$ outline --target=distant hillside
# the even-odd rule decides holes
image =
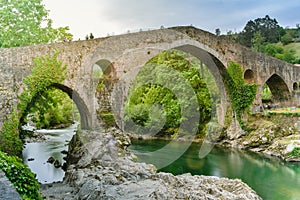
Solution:
[[[295,56],[298,57],[300,57],[300,42],[294,42],[296,43],[291,43],[282,47],[286,50],[291,50],[292,49],[296,51],[296,52]]]

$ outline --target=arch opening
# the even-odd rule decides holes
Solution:
[[[65,175],[64,170],[66,166],[66,162],[63,158],[68,151],[68,143],[72,138],[75,132],[78,128],[85,129],[89,129],[91,126],[91,117],[88,108],[78,93],[69,87],[58,83],[54,83],[40,93],[34,96],[21,117],[25,119],[29,116],[32,120],[32,125],[27,122],[27,126],[22,126],[20,137],[25,137],[28,132],[32,132],[33,136],[39,136],[37,137],[30,137],[28,141],[34,141],[33,143],[26,141],[27,143],[22,152],[23,160],[36,175],[37,180],[41,183],[50,183],[60,181],[62,181]],[[57,120],[61,123],[53,127],[53,120]],[[47,125],[46,122],[50,123],[50,127],[42,127],[42,125]],[[45,161],[47,161],[47,165],[45,165]],[[26,121],[19,120],[21,121],[21,123]],[[46,119],[46,121],[41,120]]]
[[[266,82],[265,84],[267,85],[271,93],[270,102],[274,104],[278,104],[280,106],[285,106],[291,98],[288,86],[280,76],[276,74],[273,74]]]
[[[212,109],[211,107],[213,117],[205,123],[213,119],[214,118],[215,122],[223,125],[222,116],[224,113],[218,112],[221,110],[226,111],[226,106],[224,102],[227,97],[223,80],[226,72],[226,68],[216,57],[204,50],[195,46],[186,44],[186,45],[178,46],[161,52],[151,57],[139,70],[133,82],[133,90],[137,89],[137,93],[140,93],[140,95],[145,96],[145,92],[148,94],[155,90],[161,90],[160,94],[166,94],[159,98],[165,98],[169,95],[171,99],[176,97],[172,97],[166,91],[160,88],[166,85],[169,90],[174,92],[172,87],[167,83],[177,80],[170,77],[172,73],[172,69],[170,68],[168,73],[164,74],[165,69],[161,68],[155,69],[161,65],[169,65],[161,62],[160,58],[155,58],[165,53],[166,58],[168,58],[172,61],[165,60],[179,72],[181,67],[173,66],[174,59],[178,57],[182,57],[191,64],[197,62],[197,66],[195,67],[206,84],[210,86],[209,91],[209,95],[212,100]],[[129,117],[133,117],[138,125],[150,125],[147,123],[154,123],[161,124],[162,120],[158,120],[155,122],[148,122],[150,116],[145,116],[143,112],[147,108],[141,104],[147,102],[147,100],[138,99],[137,105],[132,105],[131,109],[136,113],[130,114],[129,112]],[[180,52],[180,56],[166,53],[171,51]],[[164,126],[162,130],[166,131],[170,134],[175,129],[172,127],[170,132]],[[146,87],[140,85],[136,80],[142,82],[146,81]],[[130,102],[130,98],[135,95],[130,92],[127,98]],[[153,109],[157,111],[158,107],[154,104],[154,108],[149,109],[149,113]],[[178,82],[172,84],[178,87],[181,87],[178,80]],[[128,127],[132,125],[132,121],[130,119]],[[162,102],[163,107],[167,107],[163,102],[167,102],[163,100]],[[131,103],[126,101],[125,105],[131,105]],[[180,61],[181,65],[185,65],[184,61]],[[151,81],[158,81],[158,83],[151,83]],[[126,106],[125,111],[129,110]],[[148,131],[142,130],[143,133]],[[187,74],[191,72],[183,72]],[[198,84],[202,81],[198,80]],[[200,116],[204,119],[204,115]],[[148,118],[146,120],[142,117]],[[132,92],[132,89],[128,90]],[[205,99],[204,95],[202,99]],[[136,108],[140,106],[140,109]],[[199,87],[204,87],[203,85]],[[168,120],[167,116],[166,120]],[[148,77],[153,76],[155,77]]]
[[[253,84],[254,82],[254,72],[252,70],[248,69],[244,72],[244,80],[246,84]]]
[[[104,59],[99,59],[93,66],[93,71],[92,75],[94,82],[96,86],[96,90],[95,94],[97,101],[99,107],[96,109],[97,117],[101,124],[107,127],[113,126],[116,125],[112,111],[110,99],[112,89],[113,89],[114,84],[117,80],[116,75],[116,71],[114,67],[113,63],[108,60]]]
[[[294,82],[293,85],[293,91],[295,91],[299,90],[299,87],[297,82]]]
[[[210,53],[197,46],[188,44],[165,49],[165,51],[158,50],[156,54],[146,57],[142,61],[134,60],[134,63],[140,64],[124,75],[124,83],[125,93],[122,98],[124,103],[120,107],[121,121],[117,123],[122,129],[126,128],[138,135],[145,135],[160,136],[173,138],[185,137],[194,138],[202,138],[206,148],[201,148],[199,152],[199,156],[203,157],[208,154],[213,147],[212,141],[218,140],[221,135],[222,129],[225,124],[225,115],[227,108],[227,96],[224,81],[226,74],[226,68],[221,61]],[[175,66],[174,59],[179,55],[163,55],[167,58],[172,58],[170,60],[154,58],[167,51],[179,51],[185,55],[180,55],[184,60],[180,60],[179,66]],[[171,155],[162,162],[157,162],[151,163],[160,168],[166,166],[178,158],[182,154]],[[208,99],[211,100],[211,105],[210,116],[204,111],[199,111],[206,105]],[[159,157],[159,151],[172,146],[172,141],[161,149],[151,153],[151,156]],[[186,143],[181,146],[179,151],[184,152],[188,147],[190,143]],[[207,94],[204,90],[196,90],[206,84],[209,85]],[[195,68],[186,66],[186,61],[191,64],[197,61]],[[206,71],[210,76],[202,76],[202,82],[197,75],[202,75]],[[138,55],[145,55],[145,52],[137,52],[134,57]],[[204,104],[199,103],[199,99],[205,102]],[[127,114],[127,112],[131,110],[134,112]],[[205,95],[199,98],[198,94]],[[212,90],[216,91],[214,96]],[[183,86],[187,83],[187,87]],[[175,103],[178,99],[178,104]],[[130,79],[128,82],[128,75]],[[132,77],[127,74],[133,75]]]
[[[109,60],[105,59],[99,59],[93,66],[92,77],[95,82],[97,83],[101,82],[103,84],[109,89],[111,89],[116,78],[116,71],[113,64]]]
[[[48,98],[52,98],[52,101],[50,106],[54,106],[54,108],[61,107],[62,111],[58,111],[61,112],[67,112],[68,117],[70,114],[70,108],[72,111],[72,119],[68,119],[73,121],[80,121],[80,127],[83,129],[89,129],[91,126],[91,116],[86,105],[77,92],[66,86],[61,84],[55,83],[50,86],[43,94],[37,94],[29,104],[26,109],[27,111],[24,115],[27,115],[26,116],[21,116],[20,120],[23,124],[29,113],[34,106],[39,106],[40,109],[45,109],[49,108],[48,101],[47,97]],[[69,103],[66,98],[62,100],[68,103],[68,104],[67,107],[63,107],[66,105],[58,105],[55,99],[53,104],[53,98],[57,97],[58,99],[59,93],[63,93],[60,96],[65,93],[70,99]],[[56,92],[58,95],[50,96],[45,92]],[[51,124],[51,118],[49,118],[50,120],[49,124],[50,122]],[[58,92],[54,91],[58,89]],[[63,96],[59,98],[64,98]],[[72,106],[75,104],[77,106]],[[38,105],[35,104],[38,103]]]

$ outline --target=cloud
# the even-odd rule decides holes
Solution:
[[[150,0],[91,0],[65,0],[61,1],[49,0],[44,0],[46,8],[50,9],[50,18],[53,18],[55,26],[70,26],[71,30],[75,35],[75,37],[83,37],[91,32],[97,37],[104,36],[115,33],[116,34],[125,33],[129,30],[135,30],[153,28],[158,28],[162,25],[167,27],[171,26],[188,25],[192,24],[200,28],[213,32],[216,28],[220,28],[223,33],[229,30],[237,31],[241,31],[247,21],[268,15],[273,18],[276,18],[279,23],[284,26],[284,24],[300,22],[299,9],[300,4],[298,0],[292,0],[285,4],[280,0],[208,0]]]

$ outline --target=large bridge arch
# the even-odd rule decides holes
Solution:
[[[97,48],[84,63],[84,67],[86,67],[86,71],[91,71],[93,64],[98,62],[98,60],[108,60],[112,63],[116,70],[116,76],[118,79],[114,88],[116,95],[111,97],[112,105],[114,110],[118,116],[122,116],[123,111],[119,106],[126,101],[130,85],[142,67],[153,57],[166,50],[176,49],[192,55],[199,59],[202,63],[206,65],[214,77],[220,93],[220,103],[217,109],[218,122],[222,125],[224,125],[224,121],[229,99],[226,90],[224,83],[225,72],[227,63],[222,58],[217,51],[183,34],[173,30],[167,30],[168,34],[164,35],[163,39],[160,39],[160,42],[157,41],[157,33],[148,33],[148,37],[144,38],[135,37],[135,34],[129,35],[125,37],[120,36],[117,41],[124,48],[120,48],[115,49],[111,48],[115,45],[116,40],[107,40],[101,43]],[[151,41],[155,39],[155,43]]]

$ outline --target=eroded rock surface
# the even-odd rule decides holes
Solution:
[[[71,187],[73,192],[67,194],[66,199],[69,199],[71,195],[73,199],[87,199],[91,200],[96,199],[184,199],[244,199],[261,199],[251,188],[239,180],[232,180],[225,178],[202,176],[194,176],[187,174],[176,176],[169,173],[157,173],[155,167],[149,164],[135,162],[136,158],[132,153],[125,149],[130,143],[129,137],[116,129],[112,129],[105,133],[98,133],[94,131],[85,131],[81,133],[77,133],[72,139],[68,157],[68,167],[64,183],[67,186],[68,192]],[[52,199],[64,199],[61,194],[52,195]],[[55,191],[55,186],[51,189]]]
[[[249,150],[255,152],[259,152],[264,154],[278,157],[285,161],[300,161],[300,155],[293,155],[291,152],[296,148],[300,148],[300,118],[298,117],[273,116],[271,119],[258,118],[257,120],[250,124],[250,128],[254,129],[245,135],[239,135],[239,137],[233,138],[228,137],[220,142],[220,144],[228,147]],[[235,132],[235,130],[227,129],[227,135],[230,135],[230,132]]]

